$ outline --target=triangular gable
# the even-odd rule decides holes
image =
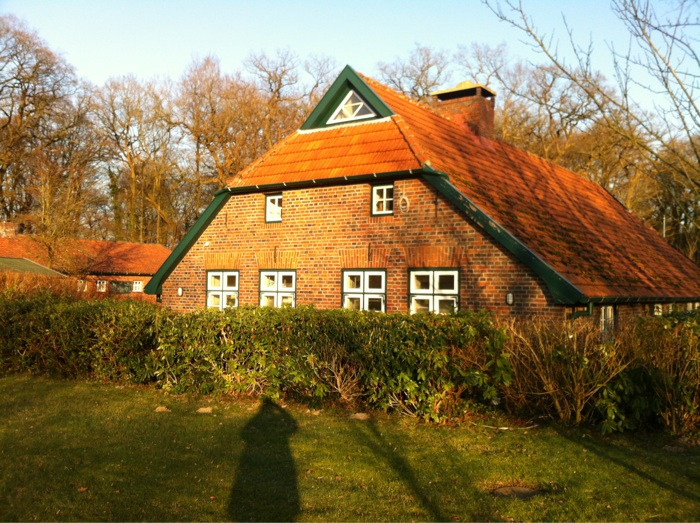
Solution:
[[[346,66],[317,105],[305,122],[301,125],[301,130],[307,130],[330,127],[352,121],[367,121],[393,116],[393,112],[376,94],[367,84],[350,66]]]

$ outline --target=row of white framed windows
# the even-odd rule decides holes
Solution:
[[[127,282],[115,281],[109,282],[105,280],[96,280],[96,292],[102,293],[106,293],[109,285],[111,293],[116,294],[138,293],[143,292],[143,282],[139,281]],[[86,280],[78,280],[77,284],[79,292],[85,292],[88,288],[88,284]]]
[[[409,270],[410,308],[411,313],[432,312],[442,314],[458,311],[459,283],[459,270],[439,269]],[[347,309],[386,312],[386,270],[368,269],[342,270],[342,307]],[[296,271],[262,270],[260,274],[259,293],[260,298],[259,305],[265,307],[296,307]],[[207,271],[207,308],[222,310],[226,307],[238,307],[239,271],[220,271]]]
[[[376,185],[371,187],[371,216],[380,216],[393,215],[394,211],[394,187],[392,183],[387,185]],[[283,217],[282,213],[283,205],[283,194],[271,194],[266,196],[265,213],[265,221],[268,223],[281,222]]]

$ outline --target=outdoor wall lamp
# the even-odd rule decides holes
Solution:
[[[508,292],[506,295],[505,300],[506,304],[510,306],[512,306],[514,303],[514,296],[512,292]]]
[[[177,291],[177,293],[179,297],[183,296],[184,290],[182,287],[179,287]]]

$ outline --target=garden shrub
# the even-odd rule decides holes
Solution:
[[[679,435],[686,434],[700,429],[700,313],[699,312],[676,314],[661,317],[641,318],[638,323],[635,338],[638,342],[637,353],[639,364],[645,371],[650,380],[658,405],[658,411],[663,423],[671,433]]]
[[[594,420],[599,411],[596,407],[598,399],[607,386],[634,361],[631,352],[617,340],[601,343],[600,329],[591,321],[544,321],[535,319],[526,321],[511,321],[508,325],[509,340],[507,345],[513,370],[512,386],[501,389],[506,405],[510,409],[536,415],[544,414],[561,421],[580,423]]]

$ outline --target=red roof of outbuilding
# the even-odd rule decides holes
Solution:
[[[81,240],[69,239],[61,240],[54,246],[55,254],[49,257],[49,250],[46,242],[25,234],[7,238],[0,237],[0,257],[11,258],[25,258],[63,273],[81,275],[153,275],[170,254],[170,250],[161,245],[91,240]]]
[[[385,119],[306,131],[297,131],[230,180],[229,187],[248,187],[414,170],[427,166],[448,175],[450,183],[489,217],[521,242],[536,256],[589,298],[663,299],[700,298],[700,268],[627,210],[604,189],[570,171],[510,145],[477,136],[468,128],[446,118],[369,78],[361,78],[395,114]]]

